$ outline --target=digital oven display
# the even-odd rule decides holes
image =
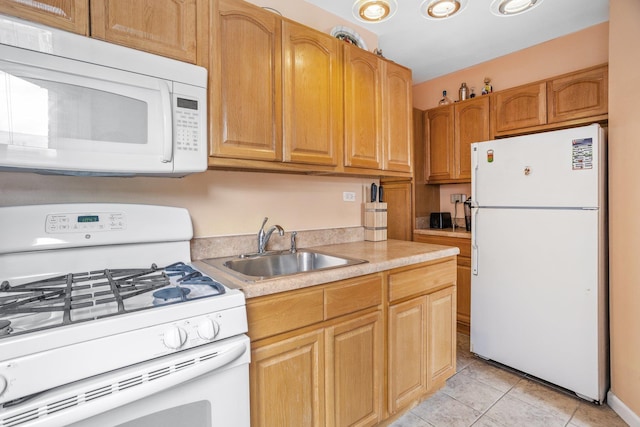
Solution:
[[[81,216],[78,216],[77,221],[79,223],[90,223],[99,222],[99,216],[97,215],[85,215]]]

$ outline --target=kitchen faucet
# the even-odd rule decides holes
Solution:
[[[267,221],[268,221],[268,217],[265,217],[263,221],[262,225],[258,233],[258,254],[264,254],[266,246],[270,238],[272,233],[277,229],[280,236],[284,236],[284,230],[280,225],[275,225],[270,228],[265,233],[264,228]]]

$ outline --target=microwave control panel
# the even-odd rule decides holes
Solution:
[[[199,138],[200,115],[197,100],[177,97],[177,102],[174,114],[175,114],[176,149],[187,151],[198,151],[200,143]]]

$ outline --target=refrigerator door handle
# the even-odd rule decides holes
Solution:
[[[478,205],[477,200],[477,193],[476,188],[477,184],[476,181],[478,166],[478,148],[474,142],[471,147],[471,154],[472,176],[472,180],[471,196],[472,202],[476,206]]]
[[[472,263],[471,266],[472,270],[472,274],[478,276],[478,258],[477,235],[477,216],[479,211],[476,207],[473,213],[472,221],[471,234],[472,243],[471,252],[471,259]]]

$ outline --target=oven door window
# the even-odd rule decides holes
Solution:
[[[97,170],[120,172],[131,170],[165,171],[170,169],[172,143],[170,82],[154,78],[65,59],[51,67],[33,66],[0,60],[0,150],[3,166],[32,167],[36,168],[86,171]]]

